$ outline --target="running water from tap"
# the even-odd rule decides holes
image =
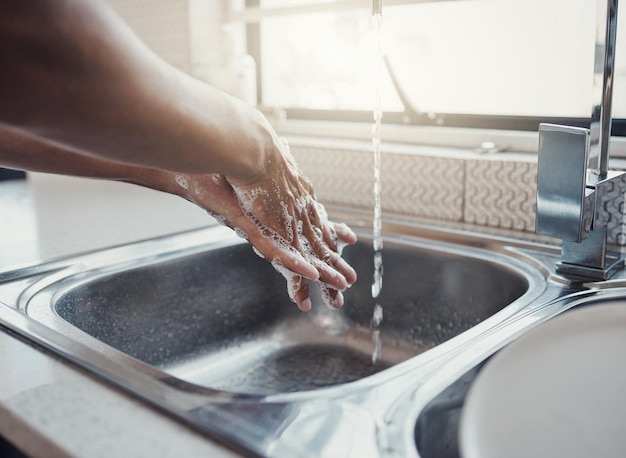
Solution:
[[[378,1],[374,0],[372,6],[372,15],[376,46],[374,81],[374,91],[375,95],[373,115],[374,121],[372,140],[374,156],[374,208],[373,231],[374,265],[374,273],[371,291],[373,299],[377,299],[382,289],[383,268],[382,255],[383,242],[382,237],[381,175],[381,132],[382,110],[381,92],[383,60],[381,29],[382,25],[382,0]],[[373,334],[374,350],[372,356],[372,363],[375,364],[380,357],[381,351],[380,326],[383,316],[383,309],[381,305],[376,303],[371,323]]]

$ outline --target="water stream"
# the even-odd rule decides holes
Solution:
[[[382,288],[383,271],[382,250],[383,246],[382,231],[381,179],[381,133],[382,109],[381,91],[383,62],[383,55],[381,39],[382,15],[381,10],[373,10],[372,19],[375,34],[376,50],[374,76],[374,90],[375,96],[373,114],[374,122],[372,136],[372,140],[374,156],[374,207],[373,230],[374,272],[371,290],[372,298],[377,300]],[[372,363],[376,364],[381,354],[380,324],[383,318],[383,306],[376,302],[370,325],[372,329],[374,348],[372,355]]]

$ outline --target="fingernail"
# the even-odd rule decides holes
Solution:
[[[333,302],[333,306],[336,308],[339,308],[343,306],[344,304],[344,298],[341,292],[338,291],[336,296]]]
[[[311,310],[312,306],[311,299],[308,297],[302,301],[299,306],[300,310],[304,312],[307,312]]]

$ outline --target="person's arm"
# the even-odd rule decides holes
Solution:
[[[83,155],[23,135],[17,132],[0,128],[0,164],[17,169],[127,182],[180,196],[196,204],[218,218],[221,222],[245,235],[252,245],[267,259],[282,259],[282,263],[298,274],[288,278],[290,291],[292,298],[301,310],[306,311],[311,307],[307,282],[301,281],[300,276],[314,280],[318,279],[319,272],[304,262],[300,253],[287,253],[265,236],[257,225],[243,213],[241,206],[235,197],[233,189],[222,175],[214,174],[181,174],[164,170],[124,164]],[[334,261],[345,274],[347,280],[353,282],[356,278],[351,268],[337,254],[333,252]],[[327,302],[334,307],[342,306],[343,301],[342,295],[335,290],[330,290]],[[340,239],[349,242],[353,235],[349,229],[343,225],[334,225]],[[335,288],[342,289],[346,287],[336,283]]]
[[[77,173],[76,168],[68,171],[66,164],[81,165],[84,174],[99,175],[110,169],[98,161],[114,162],[143,169],[166,171],[160,183],[145,185],[170,192],[181,192],[175,185],[176,173],[201,181],[207,190],[215,187],[207,177],[217,174],[222,177],[221,195],[184,196],[208,209],[227,191],[252,228],[246,233],[251,241],[280,270],[288,269],[287,277],[294,295],[308,295],[305,282],[301,282],[300,276],[318,280],[332,289],[326,298],[331,305],[341,305],[340,295],[332,290],[341,290],[356,280],[356,274],[338,255],[338,242],[353,243],[357,239],[350,230],[339,230],[327,220],[310,184],[295,165],[288,150],[259,111],[173,68],[155,56],[105,4],[94,0],[33,0],[26,2],[0,0],[0,60],[3,66],[0,76],[0,127],[33,143],[42,142],[59,152],[79,155],[69,162],[56,162],[59,173]],[[32,145],[20,150],[21,156],[16,158],[15,149],[10,160],[18,161],[23,169],[54,163],[49,149],[33,155]],[[264,239],[251,236],[256,230]]]
[[[0,123],[85,154],[134,164],[190,173],[223,173],[240,182],[247,182],[264,173],[277,157],[275,136],[263,116],[251,107],[177,70],[154,55],[104,3],[91,0],[35,0],[24,2],[0,0],[0,59],[3,69],[0,73]]]

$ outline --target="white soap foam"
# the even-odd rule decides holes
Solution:
[[[295,303],[295,294],[301,288],[302,276],[295,274],[288,269],[284,267],[278,258],[274,258],[271,263],[274,268],[280,273],[284,276],[287,282],[287,288],[290,299]]]
[[[265,257],[256,247],[252,246],[253,250],[257,255],[263,259],[265,259]]]
[[[180,186],[185,189],[189,189],[189,185],[186,179],[180,175],[176,175],[175,178],[176,183]]]
[[[218,222],[219,224],[227,226],[226,225],[226,219],[222,215],[216,214],[212,212],[207,210],[206,212]]]
[[[273,242],[278,249],[289,252],[294,256],[296,266],[301,260],[319,268],[323,267],[333,279],[340,274],[334,270],[333,266],[329,267],[319,259],[309,240],[302,236],[304,229],[302,220],[297,220],[295,235],[293,224],[294,219],[287,204],[282,198],[279,202],[282,212],[285,236],[278,233],[261,222],[255,215],[255,205],[262,208],[270,204],[273,197],[280,199],[281,197],[278,191],[272,194],[266,189],[260,187],[244,190],[233,187],[237,198],[245,215],[254,223],[262,234]],[[331,237],[335,239],[336,245],[336,233],[329,223],[325,208],[311,196],[302,196],[294,200],[296,208],[300,213],[306,212],[307,208],[314,207],[318,215],[320,225],[330,228]],[[289,294],[293,301],[293,294],[300,288],[302,277],[290,271],[280,263],[272,262],[274,266],[287,280]],[[322,291],[322,299],[327,307],[334,308],[333,304],[337,302],[331,298],[328,285],[320,284]],[[313,227],[318,236],[323,240],[323,232],[317,227]],[[293,243],[298,235],[298,249],[295,248]],[[260,206],[257,199],[263,199]]]
[[[237,236],[245,240],[248,240],[247,234],[241,229],[237,227],[234,227],[233,230]]]

